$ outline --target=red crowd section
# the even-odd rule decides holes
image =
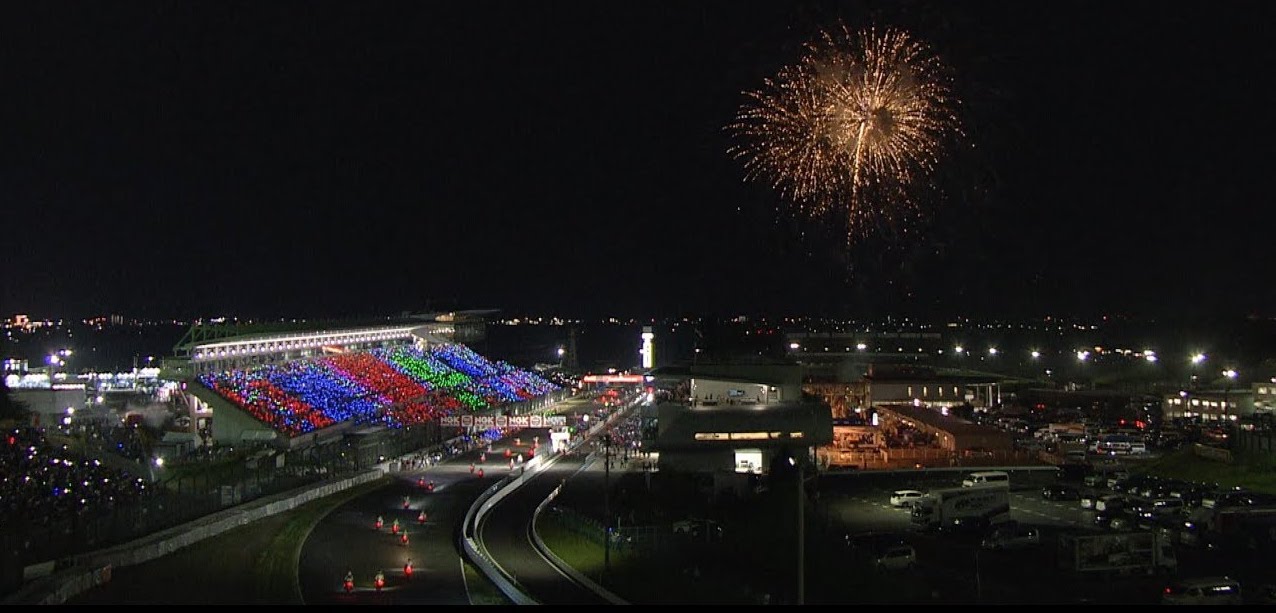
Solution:
[[[417,382],[407,377],[384,362],[366,353],[351,353],[324,358],[331,364],[352,380],[383,398],[389,403],[401,403],[419,399],[426,395],[428,390]]]

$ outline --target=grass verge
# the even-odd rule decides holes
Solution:
[[[497,605],[512,605],[513,603],[509,600],[476,568],[462,557],[463,574],[471,604],[480,606]]]
[[[1218,484],[1229,487],[1242,487],[1261,492],[1276,494],[1276,456],[1241,452],[1235,454],[1233,462],[1229,463],[1196,456],[1188,446],[1175,452],[1143,464],[1141,472],[1157,476]]]
[[[385,486],[390,480],[383,478],[307,504],[291,512],[287,521],[254,561],[254,602],[286,604],[304,604],[297,573],[301,548],[315,525],[331,511],[350,500]]]

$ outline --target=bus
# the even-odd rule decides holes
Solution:
[[[1009,488],[1009,473],[1002,471],[983,471],[972,473],[962,481],[962,486],[966,487],[987,486],[992,485],[1005,487]]]
[[[1096,453],[1108,455],[1126,455],[1131,453],[1134,442],[1130,436],[1115,434],[1100,437],[1094,444],[1092,450]]]

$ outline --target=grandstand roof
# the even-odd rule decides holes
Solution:
[[[437,323],[476,322],[496,313],[497,309],[469,310],[412,314],[406,313],[398,317],[331,320],[300,320],[269,322],[246,322],[232,321],[227,323],[205,324],[194,324],[174,346],[174,354],[187,358],[196,346],[213,342],[245,342],[270,339],[291,334],[319,334],[394,327],[406,327]]]

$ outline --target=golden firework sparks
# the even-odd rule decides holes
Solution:
[[[730,129],[738,141],[728,152],[743,162],[746,179],[768,183],[784,197],[810,213],[845,210],[848,242],[867,231],[875,221],[893,222],[915,208],[909,194],[936,168],[946,137],[961,133],[954,109],[956,105],[943,65],[927,46],[902,31],[869,29],[853,33],[844,26],[823,32],[806,46],[798,63],[785,67],[756,90],[745,92],[746,99]]]

